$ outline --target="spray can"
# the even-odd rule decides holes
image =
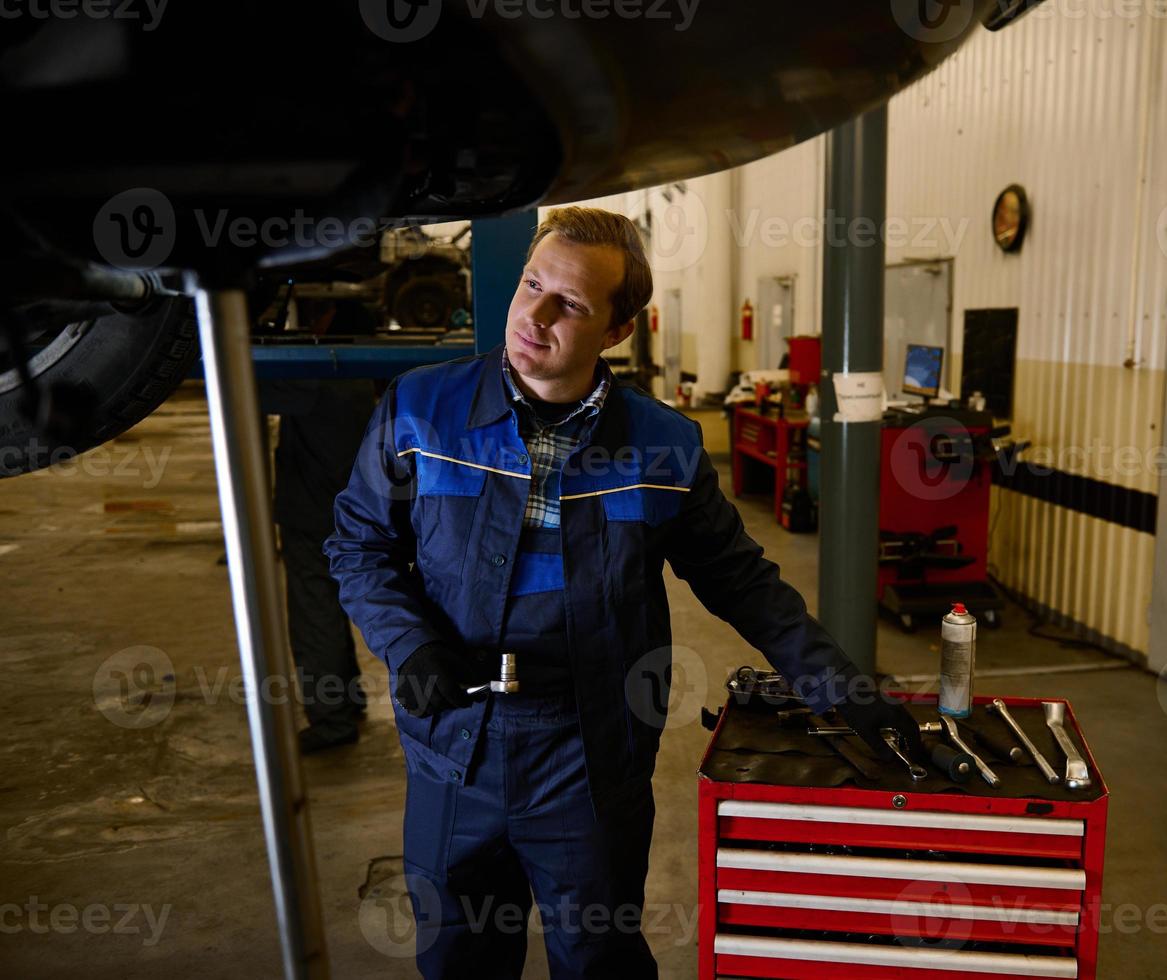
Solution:
[[[959,718],[966,717],[971,713],[976,637],[976,620],[961,603],[955,603],[951,611],[943,617],[941,627],[941,660],[939,694],[939,710],[941,714]]]

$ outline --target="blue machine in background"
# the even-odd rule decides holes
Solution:
[[[262,380],[291,379],[391,378],[413,367],[486,351],[504,340],[507,310],[525,261],[526,252],[537,225],[537,210],[525,210],[501,217],[475,220],[471,223],[471,247],[474,344],[446,344],[406,345],[383,341],[367,343],[336,343],[322,337],[319,343],[253,344],[252,355],[257,378]],[[190,378],[203,378],[201,359],[191,371]]]

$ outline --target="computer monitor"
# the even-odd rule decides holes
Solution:
[[[935,398],[939,392],[944,349],[940,347],[910,344],[906,348],[904,377],[902,387],[903,393],[919,395],[928,398]]]

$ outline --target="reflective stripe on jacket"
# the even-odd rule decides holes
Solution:
[[[663,570],[666,561],[709,610],[735,627],[819,711],[840,700],[855,669],[743,527],[738,512],[719,490],[716,472],[702,446],[700,425],[628,383],[615,382],[589,436],[564,464],[560,487],[562,566],[569,658],[586,755],[590,791],[596,810],[616,801],[623,786],[652,769],[668,705],[672,639]],[[427,641],[497,653],[512,576],[536,574],[517,560],[531,466],[501,376],[502,345],[487,353],[411,370],[394,379],[372,418],[347,487],[335,500],[336,530],[325,545],[344,605],[373,652],[387,662],[393,686],[400,664]],[[483,702],[419,720],[397,709],[397,724],[407,761],[420,758],[455,782],[464,779],[481,726]],[[717,703],[722,679],[711,677],[701,699]]]

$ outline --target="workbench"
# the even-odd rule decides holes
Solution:
[[[792,478],[801,487],[806,487],[807,467],[805,440],[809,419],[803,412],[782,418],[775,407],[764,414],[752,407],[740,404],[734,406],[733,437],[731,447],[734,496],[739,497],[745,492],[749,483],[747,469],[751,461],[762,464],[772,472],[771,486],[774,497],[775,516],[780,522],[783,494]]]
[[[1047,783],[1033,764],[1013,764],[979,751],[1002,781],[995,789],[977,776],[959,785],[931,766],[928,777],[915,783],[901,764],[875,763],[876,779],[862,776],[825,738],[808,735],[806,721],[780,724],[773,705],[743,705],[733,695],[721,711],[698,773],[699,978],[754,977],[830,980],[920,980],[1007,976],[1095,978],[1108,794],[1106,786],[1070,708],[1066,707],[1066,730],[1088,763],[1093,785],[1081,791]],[[1004,698],[1018,723],[1059,773],[1065,760],[1045,723],[1039,699]],[[985,710],[990,698],[978,697],[968,726],[991,737],[1006,733],[1003,720]],[[937,721],[935,694],[904,699],[918,721]],[[863,743],[850,736],[847,751]]]

